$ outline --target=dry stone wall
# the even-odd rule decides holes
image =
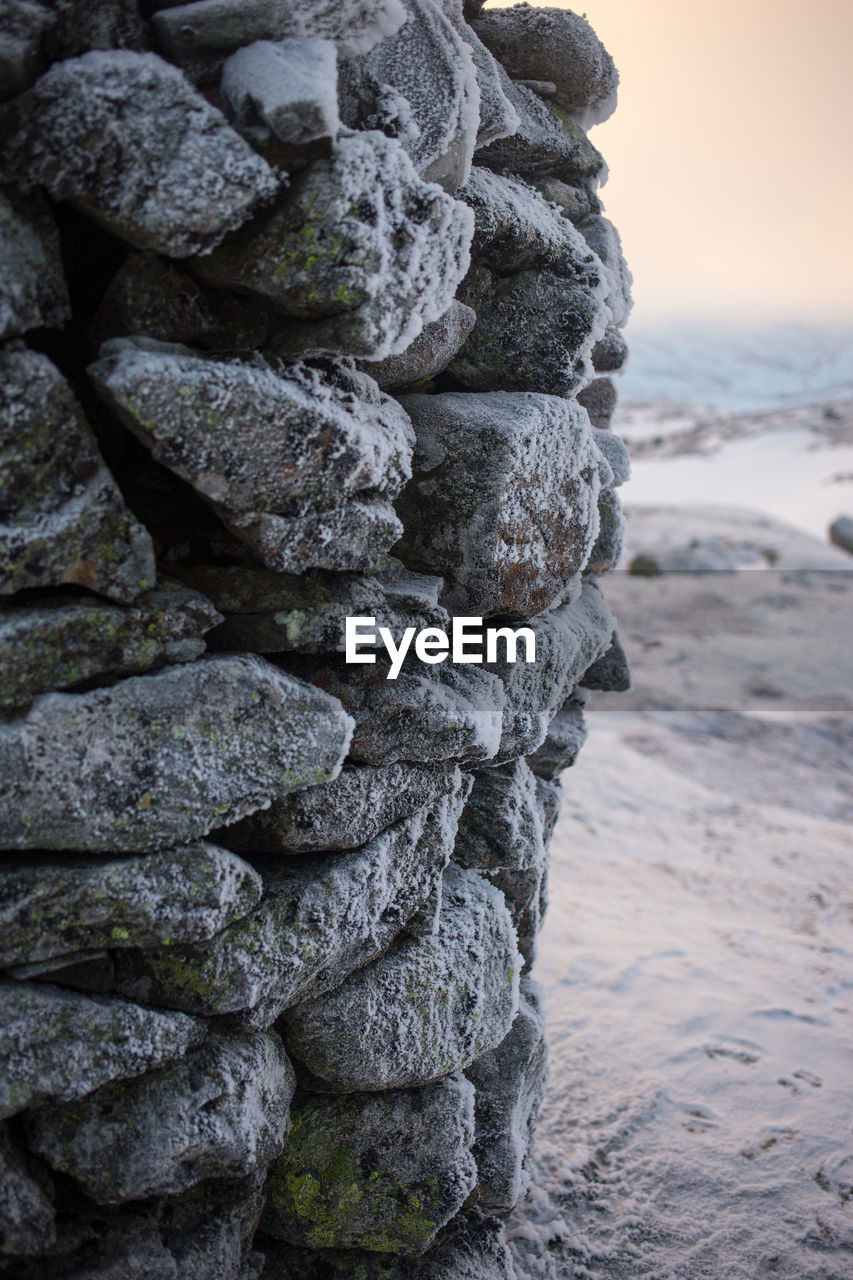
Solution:
[[[560,804],[560,777],[584,743],[584,689],[627,687],[627,666],[597,580],[619,557],[626,450],[609,430],[631,281],[597,192],[606,167],[584,130],[613,110],[617,75],[587,22],[565,9],[486,10],[473,0],[6,0],[0,6],[0,1049],[0,1274],[20,1280],[510,1280],[501,1220],[526,1190],[525,1159],[548,1069],[541,998],[531,973],[547,895],[547,846]],[[530,632],[536,661],[424,662],[410,651],[394,680],[383,649],[372,664],[345,661],[345,619],[370,616],[394,639],[465,616]]]

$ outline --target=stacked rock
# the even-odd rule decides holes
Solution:
[[[596,579],[619,558],[625,449],[608,428],[629,303],[627,270],[596,193],[605,165],[583,130],[612,109],[617,73],[586,22],[569,11],[522,6],[486,13],[472,0],[6,0],[0,11],[0,502],[0,802],[0,1274],[23,1280],[255,1280],[358,1276],[365,1280],[498,1280],[513,1274],[500,1223],[527,1187],[524,1163],[547,1072],[541,994],[530,976],[546,897],[547,843],[559,808],[559,776],[582,746],[584,688],[626,688],[627,668]],[[453,615],[530,628],[536,659],[429,663],[410,653],[394,680],[385,655],[355,666],[344,658],[345,619],[370,616],[392,636],[449,625]]]

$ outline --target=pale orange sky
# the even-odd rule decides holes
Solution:
[[[589,135],[607,159],[612,174],[602,193],[608,215],[618,225],[635,278],[635,322],[663,317],[802,320],[853,319],[853,0],[714,0],[586,0],[585,7],[553,4],[584,13],[616,61],[621,77],[618,109],[612,118]],[[511,0],[493,0],[489,8],[507,7]]]

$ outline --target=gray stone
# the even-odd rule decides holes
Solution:
[[[28,1143],[54,1168],[70,1175],[95,1201],[106,1205],[184,1191],[205,1179],[247,1176],[279,1154],[287,1132],[289,1104],[296,1084],[292,1068],[276,1036],[259,1033],[232,1037],[212,1031],[202,1046],[181,1061],[135,1081],[123,1081],[104,1086],[91,1096],[61,1108],[36,1109],[27,1119]]]
[[[598,496],[598,534],[586,567],[586,572],[591,575],[601,575],[610,571],[617,566],[623,551],[625,532],[625,521],[619,497],[612,486],[608,485],[602,488]]]
[[[578,223],[578,229],[604,266],[607,285],[605,300],[614,326],[622,328],[627,322],[632,306],[631,290],[632,278],[622,252],[621,240],[615,226],[607,219],[599,215],[591,215]]]
[[[570,185],[555,178],[543,177],[538,179],[533,183],[547,201],[557,205],[564,216],[576,224],[590,214],[602,213],[602,205],[596,194],[588,187]]]
[[[530,1184],[525,1164],[538,1112],[544,1096],[548,1072],[548,1057],[541,989],[523,986],[518,1014],[508,1035],[502,1043],[470,1065],[465,1073],[476,1089],[476,1139],[474,1149],[478,1172],[479,1194],[478,1203],[485,1209],[505,1213],[514,1208]]]
[[[4,146],[0,178],[30,186],[43,185],[54,199],[67,201],[110,232],[138,247],[177,257],[210,250],[232,229],[241,225],[260,204],[276,195],[280,181],[262,158],[225,122],[224,117],[189,86],[180,72],[152,54],[115,50],[91,53],[55,64],[33,87],[7,107],[0,130]]]
[[[462,40],[468,45],[474,65],[480,97],[479,112],[479,126],[476,138],[476,147],[483,147],[499,139],[510,136],[516,132],[519,126],[518,114],[504,91],[503,82],[505,75],[489,51],[465,19],[461,0],[439,0],[442,10]]]
[[[602,328],[604,314],[600,298],[583,284],[537,269],[502,278],[482,267],[473,267],[460,288],[460,298],[475,310],[478,320],[468,339],[449,365],[449,370],[466,388],[476,391],[531,391],[569,398],[588,375],[588,360],[593,345]]]
[[[589,668],[582,678],[581,684],[584,689],[612,692],[625,692],[631,688],[631,675],[627,655],[619,639],[618,633],[614,631],[612,642],[609,649]]]
[[[400,0],[298,0],[198,0],[177,6],[159,5],[153,19],[156,34],[164,54],[180,65],[191,78],[201,83],[215,81],[226,58],[240,47],[259,41],[278,41],[288,38],[317,37],[334,41],[342,56],[365,53],[379,41],[393,34],[405,20],[406,14]]]
[[[7,1127],[4,1123],[0,1128],[0,1267],[6,1255],[25,1255],[41,1253],[49,1248],[55,1241],[55,1216],[53,1206],[44,1186],[32,1176],[23,1154],[12,1141]],[[473,1092],[471,1100],[471,1139],[473,1139]]]
[[[444,664],[428,667],[419,662],[410,669],[403,668],[394,682],[387,678],[387,664],[378,661],[376,665],[355,667],[334,663],[315,670],[308,678],[340,700],[357,724],[350,747],[350,758],[357,762],[382,765],[403,761],[429,763],[457,759],[471,764],[493,757],[500,739],[504,698],[499,679],[480,667]]]
[[[195,259],[190,266],[200,282],[267,298],[286,321],[277,332],[275,345],[282,353],[341,352],[376,360],[405,350],[426,325],[446,312],[468,265],[472,217],[465,206],[419,178],[399,141],[374,132],[340,136],[332,159],[316,161],[294,177],[288,196],[275,211],[234,235],[213,254]]]
[[[840,516],[830,525],[829,536],[831,542],[846,551],[853,553],[853,517],[845,516]]]
[[[301,168],[310,160],[330,153],[340,125],[337,103],[337,63],[336,48],[332,41],[311,37],[275,42],[259,41],[235,52],[224,65],[221,86],[223,106],[227,116],[242,135],[270,161],[286,169]]]
[[[517,1280],[503,1232],[503,1225],[499,1217],[485,1217],[475,1209],[466,1209],[457,1214],[440,1234],[434,1246],[424,1255],[416,1259],[398,1258],[391,1255],[350,1250],[327,1249],[312,1251],[278,1242],[268,1253],[261,1280]]]
[[[425,805],[434,805],[446,790],[448,765],[398,764],[382,766],[346,766],[334,781],[288,796],[227,829],[221,836],[229,847],[239,851],[266,853],[301,853],[346,850],[366,844],[392,824],[409,817]]]
[[[410,474],[412,430],[405,412],[366,376],[343,364],[324,372],[301,363],[274,368],[268,363],[205,359],[188,350],[154,343],[117,340],[104,346],[102,358],[89,371],[101,395],[162,463],[194,486],[233,531],[249,543],[272,570],[295,573],[313,566],[335,569],[366,568],[389,549],[400,528],[390,503]]]
[[[534,8],[527,4],[518,4],[509,9],[491,10],[472,20],[476,33],[514,79],[545,79],[556,84],[556,100],[584,129],[608,119],[615,108],[618,75],[612,59],[585,18],[569,10],[554,8]]]
[[[608,430],[617,402],[617,392],[613,381],[606,377],[596,377],[576,395],[577,402],[586,409],[593,427],[604,430]]]
[[[129,677],[110,688],[75,694],[52,693],[39,699],[25,717],[0,725],[0,799],[0,847],[11,849],[88,849],[94,851],[140,851],[162,849],[202,837],[215,826],[227,825],[290,791],[333,779],[346,753],[352,723],[336,701],[253,655],[207,658],[147,676]]]
[[[0,339],[6,339],[36,328],[61,326],[70,317],[70,306],[62,268],[58,236],[52,214],[44,201],[36,196],[25,197],[9,189],[0,192]]]
[[[273,332],[274,320],[271,306],[256,298],[250,299],[206,289],[173,263],[150,253],[131,253],[117,272],[102,299],[88,334],[94,355],[105,340],[131,335],[145,337],[168,343],[185,343],[201,349],[231,353],[247,352],[266,344]]]
[[[121,601],[131,600],[154,583],[155,573],[151,537],[127,509],[118,488],[104,464],[93,435],[70,388],[53,364],[45,357],[13,345],[0,351],[0,561],[0,594],[10,594],[25,589],[74,583]]]
[[[30,0],[4,0],[0,16],[0,101],[4,101],[26,90],[36,79],[43,65],[43,39],[51,20],[50,15],[41,5]]]
[[[117,999],[83,995],[43,984],[0,981],[0,1053],[5,1065],[0,1084],[0,1119],[41,1101],[66,1102],[81,1098],[112,1080],[137,1076],[184,1054],[204,1038],[204,1024],[184,1014],[152,1010]]]
[[[122,608],[102,601],[72,596],[10,606],[0,612],[0,709],[7,712],[27,705],[38,695],[54,689],[65,689],[95,677],[105,678],[140,672],[166,664],[193,661],[205,651],[203,635],[222,619],[206,598],[185,588],[164,587],[141,595],[132,607]]]
[[[477,770],[474,775],[474,784],[461,818],[453,857],[459,865],[477,870],[495,870],[505,868],[526,869],[539,866],[544,856],[542,822],[537,800],[536,780],[527,763],[522,759],[505,765]]]
[[[141,16],[138,0],[50,0],[52,21],[46,33],[45,45],[47,54],[51,61],[66,59],[94,50],[127,49],[143,51],[151,47],[151,33]]]
[[[433,892],[452,851],[458,819],[469,786],[459,774],[446,774],[444,796],[384,831],[363,847],[347,853],[264,863],[264,900],[251,914],[206,944],[168,947],[117,961],[120,992],[148,1002],[209,1014],[238,1012],[255,1026],[270,1026],[289,1003],[327,991],[354,969],[371,960],[384,949]]]
[[[19,1259],[15,1263],[14,1280],[178,1280],[179,1276],[174,1256],[164,1245],[156,1224],[149,1215],[116,1215],[101,1209],[90,1209],[85,1215],[79,1211],[74,1214],[73,1229],[64,1228],[50,1257],[35,1259],[29,1262]],[[202,1280],[241,1280],[237,1272],[208,1274],[201,1273]]]
[[[587,696],[581,692],[575,691],[566,700],[550,721],[546,737],[541,746],[527,757],[532,772],[539,778],[550,780],[556,778],[565,769],[573,765],[587,737],[587,730],[583,710]]]
[[[382,388],[411,386],[429,381],[445,369],[465,341],[476,323],[476,313],[463,303],[454,300],[448,310],[438,319],[425,326],[418,337],[401,353],[366,365],[366,370]]]
[[[486,872],[487,878],[502,892],[517,934],[519,950],[524,960],[527,973],[531,970],[536,961],[538,940],[548,903],[548,846],[559,812],[561,794],[560,783],[536,778],[536,805],[543,838],[537,846],[531,846],[538,858],[521,867],[509,866]]]
[[[428,182],[436,182],[451,193],[467,179],[480,125],[478,78],[469,47],[433,0],[403,0],[408,19],[394,35],[378,44],[369,54],[345,64],[342,119],[352,127],[382,127],[382,103],[375,104],[376,124],[364,115],[363,101],[371,92],[390,86],[399,105],[395,135],[409,154],[416,170]]]
[[[405,531],[395,553],[415,570],[444,574],[446,585],[442,600],[451,613],[462,615],[510,614],[527,617],[565,598],[567,582],[585,567],[597,532],[596,505],[601,482],[610,479],[610,469],[600,455],[584,412],[562,398],[531,393],[492,392],[480,395],[458,393],[404,396],[402,401],[413,422],[417,441],[413,463],[414,477],[396,503]]]
[[[585,672],[609,647],[615,623],[601,593],[591,582],[586,582],[578,599],[532,619],[527,623],[536,633],[536,664],[498,662],[488,667],[503,680],[505,692],[502,739],[495,760],[500,763],[531,754],[544,742],[551,720]]]
[[[504,1039],[517,1010],[519,964],[514,931],[502,896],[477,873],[450,866],[444,874],[438,913],[424,909],[378,960],[351,975],[331,993],[292,1007],[286,1014],[287,1045],[312,1073],[337,1092],[384,1090],[426,1084],[459,1070]]]
[[[617,329],[608,327],[603,338],[596,342],[591,355],[592,364],[596,373],[616,372],[622,369],[628,359],[628,346],[623,336]]]
[[[474,1088],[464,1079],[450,1078],[417,1090],[391,1090],[376,1094],[308,1095],[293,1110],[293,1128],[284,1151],[271,1167],[261,1231],[275,1238],[311,1248],[363,1249],[382,1253],[416,1255],[427,1249],[440,1229],[459,1210],[477,1183],[477,1168],[470,1150],[474,1137]]]
[[[558,106],[545,101],[529,88],[513,82],[502,71],[501,82],[503,90],[519,117],[519,128],[513,135],[495,142],[477,151],[477,163],[500,173],[505,171],[535,182],[547,179],[557,180],[570,187],[584,190],[595,187],[606,176],[606,166],[603,158],[580,127]]]
[[[597,430],[595,436],[596,444],[606,459],[613,474],[612,484],[617,487],[627,482],[631,475],[630,456],[628,450],[622,438],[609,430]]]
[[[181,1194],[156,1202],[156,1218],[161,1238],[176,1261],[176,1277],[188,1280],[257,1280],[263,1259],[252,1251],[252,1242],[264,1202],[263,1185],[265,1169],[261,1164],[247,1177],[236,1179],[211,1179]]]
[[[148,947],[208,939],[248,913],[261,900],[261,877],[236,855],[211,844],[202,844],[113,861],[105,858],[79,860],[31,859],[24,865],[5,859],[0,862],[0,967],[37,962],[81,950],[103,948]]]

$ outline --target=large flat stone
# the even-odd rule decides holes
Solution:
[[[433,892],[450,857],[459,816],[468,788],[467,780],[452,772],[444,778],[444,795],[350,853],[264,862],[264,900],[252,913],[204,945],[166,947],[117,960],[120,992],[148,1002],[206,1014],[239,1013],[255,1026],[270,1026],[287,1005],[337,986],[347,974],[382,952]]]
[[[94,1095],[61,1108],[37,1109],[26,1120],[29,1146],[56,1168],[69,1175],[98,1203],[107,1205],[181,1192],[206,1179],[245,1176],[266,1165],[280,1151],[287,1131],[289,1106],[295,1085],[293,1070],[277,1036],[259,1033],[233,1037],[212,1031],[202,1046],[182,1061],[140,1079],[106,1085]]]
[[[0,980],[0,1048],[5,1066],[0,1085],[0,1119],[41,1101],[66,1102],[80,1098],[113,1080],[137,1076],[183,1055],[205,1037],[205,1024],[184,1014],[149,1009],[117,999],[82,995],[47,985]]]
[[[120,601],[129,601],[154,584],[155,570],[151,537],[127,509],[117,486],[105,466],[94,437],[68,384],[48,358],[15,345],[0,350],[0,561],[0,594],[11,594],[25,589],[66,584],[83,586]]]
[[[0,725],[0,799],[0,847],[12,849],[86,849],[94,851],[140,851],[166,848],[203,836],[214,827],[239,819],[289,791],[334,778],[346,753],[352,723],[336,701],[256,657],[236,656],[204,659],[152,675],[131,677],[111,687],[80,694],[50,694],[38,699],[26,716]]]
[[[270,569],[294,573],[315,566],[333,569],[365,568],[386,552],[396,537],[398,524],[390,503],[410,474],[412,430],[405,412],[366,375],[346,366],[333,367],[327,374],[301,363],[276,367],[263,363],[203,358],[188,350],[155,343],[117,340],[104,346],[102,357],[89,371],[101,395],[161,462],[195,487],[232,530],[253,546]],[[375,518],[365,524],[362,513],[370,511]]]
[[[221,616],[202,595],[176,586],[144,593],[133,606],[122,608],[97,599],[71,596],[12,606],[0,611],[0,709],[7,711],[28,705],[37,695],[56,689],[64,689],[99,676],[103,679],[136,673],[167,664],[193,661],[205,651],[204,634],[221,621]]]
[[[402,401],[412,420],[417,440],[413,464],[414,476],[396,504],[406,530],[395,552],[414,569],[445,575],[447,583],[442,600],[453,614],[470,615],[511,614],[524,617],[537,613],[565,597],[567,582],[585,567],[597,533],[596,501],[602,480],[610,476],[583,411],[559,397],[527,393],[494,392],[478,395],[455,393],[405,396]]]
[[[236,234],[211,255],[193,260],[191,269],[202,283],[267,298],[284,318],[275,345],[285,354],[308,351],[343,352],[375,360],[404,350],[426,325],[445,313],[467,268],[472,219],[467,208],[418,176],[400,142],[375,131],[340,136],[331,160],[318,160],[293,178],[287,197],[275,211]]]
[[[261,1231],[273,1238],[312,1248],[363,1249],[382,1253],[416,1255],[428,1248],[438,1232],[459,1209],[477,1184],[477,1168],[470,1150],[474,1137],[474,1090],[465,1079],[451,1078],[418,1090],[391,1090],[376,1094],[305,1095],[293,1110],[293,1127],[286,1148],[271,1167]]]
[[[24,197],[10,189],[0,191],[0,339],[6,339],[40,327],[58,327],[70,317],[70,306],[61,261],[58,236],[52,215],[45,202],[37,196]]]
[[[380,958],[356,972],[329,993],[290,1008],[285,1018],[288,1047],[311,1071],[335,1092],[370,1091],[424,1085],[458,1070],[501,1041],[509,1029],[517,1009],[519,964],[515,935],[502,895],[477,874],[450,866],[444,875],[437,918],[434,910],[423,910]]]
[[[205,843],[164,852],[120,859],[71,859],[29,858],[25,865],[7,858],[0,860],[0,967],[15,966],[100,948],[147,947],[208,939],[255,908],[261,896],[262,879],[248,864],[231,852]]]
[[[137,247],[176,257],[207,251],[277,193],[280,181],[266,163],[187,82],[181,72],[153,54],[110,49],[56,63],[35,85],[8,105],[0,129],[5,151],[0,166],[1,180],[45,188],[54,199],[68,202],[112,233]]]

